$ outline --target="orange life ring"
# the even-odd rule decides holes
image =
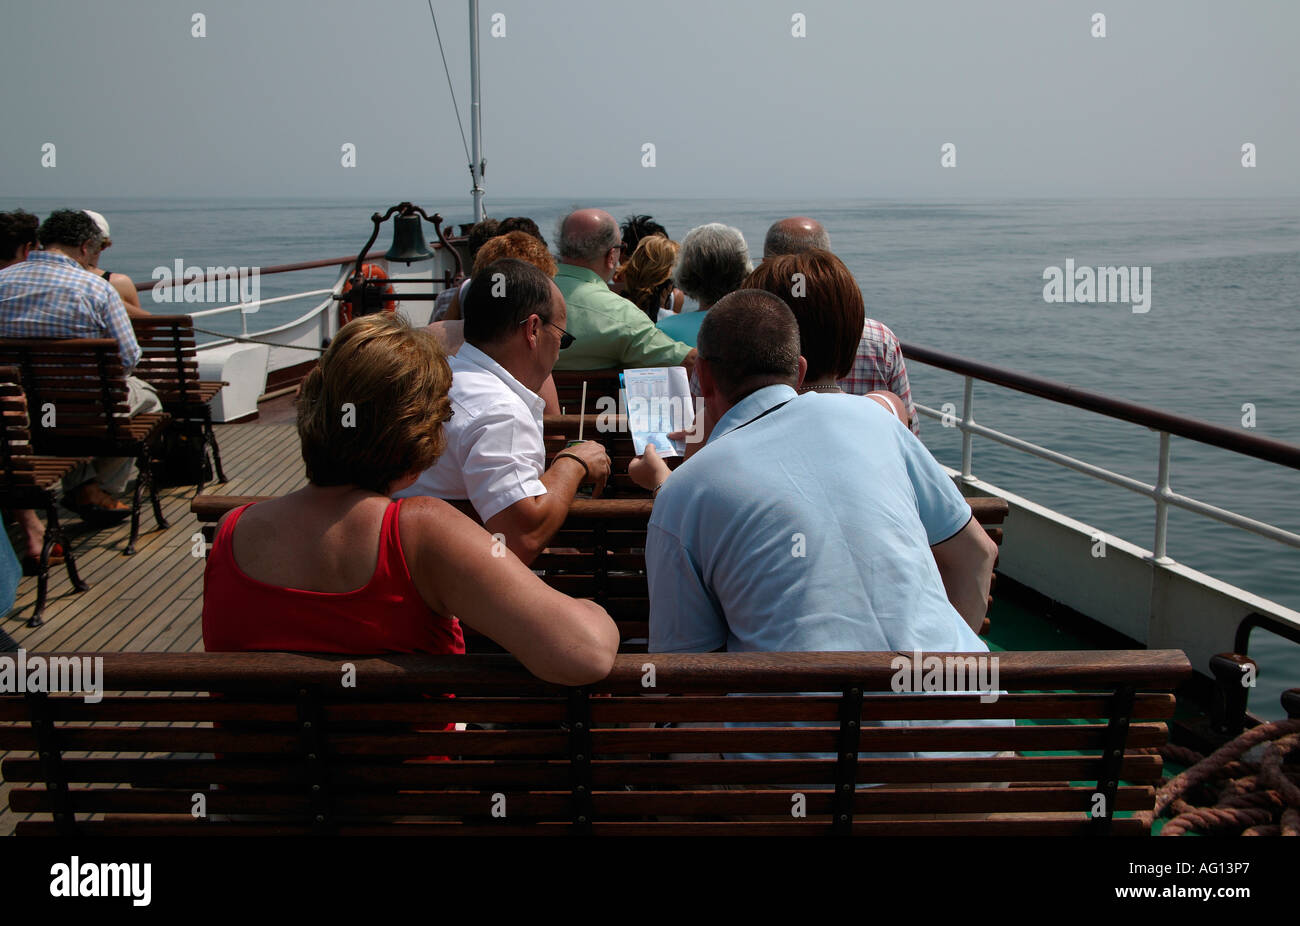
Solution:
[[[387,280],[388,276],[384,269],[376,264],[368,263],[362,265],[361,276],[367,280]],[[340,326],[345,325],[355,317],[353,303],[341,300],[339,308],[339,318]],[[384,311],[393,312],[396,308],[396,300],[385,300],[382,307]],[[392,285],[388,284],[382,289],[383,295],[394,295],[395,291]],[[346,295],[352,288],[352,280],[350,279],[343,285],[342,294]]]

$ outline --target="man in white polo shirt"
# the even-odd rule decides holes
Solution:
[[[427,495],[449,500],[468,499],[490,533],[504,535],[506,546],[526,564],[532,562],[563,523],[578,485],[591,481],[598,495],[609,475],[610,461],[601,443],[590,440],[563,450],[546,470],[542,425],[544,401],[536,394],[552,370],[561,347],[573,342],[563,328],[567,320],[564,298],[549,276],[534,266],[521,260],[505,259],[490,264],[474,276],[463,307],[465,344],[448,360],[454,377],[449,395],[454,415],[444,426],[448,445],[435,464],[395,497]]]

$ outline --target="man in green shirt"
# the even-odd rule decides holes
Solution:
[[[609,290],[607,283],[616,268],[623,247],[620,230],[612,216],[602,210],[584,209],[569,214],[561,223],[559,239],[560,265],[554,281],[565,298],[568,316],[567,331],[574,339],[570,346],[561,350],[554,370],[581,370],[682,365],[693,369],[697,350],[664,334],[635,304]]]

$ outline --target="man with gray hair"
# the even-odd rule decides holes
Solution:
[[[812,249],[831,250],[829,236],[822,224],[816,220],[808,217],[800,216],[786,218],[773,223],[769,228],[764,241],[764,258],[801,253]]]
[[[658,321],[659,329],[677,340],[695,346],[698,333],[706,312],[720,299],[739,288],[752,269],[746,242],[739,229],[719,223],[711,223],[693,228],[683,240],[673,273],[673,279],[686,295],[698,303],[697,310],[683,312]]]
[[[694,366],[696,351],[689,345],[676,341],[657,329],[645,313],[633,303],[609,290],[608,282],[618,264],[623,247],[619,226],[609,213],[595,209],[582,209],[569,214],[560,223],[558,234],[560,264],[554,280],[566,301],[568,333],[574,338],[568,347],[561,350],[555,370],[585,370],[615,367]]]

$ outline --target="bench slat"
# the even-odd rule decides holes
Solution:
[[[851,834],[877,837],[898,836],[1089,836],[1095,833],[1090,820],[1028,819],[980,821],[887,821],[853,822]],[[318,832],[308,825],[195,822],[188,814],[172,820],[164,819],[95,821],[78,824],[88,835],[104,837],[137,835],[156,836],[311,836]],[[592,835],[623,837],[658,836],[789,836],[818,837],[830,834],[830,823],[810,822],[756,823],[740,821],[736,822],[638,823],[592,823]],[[341,836],[529,836],[568,835],[573,831],[568,824],[542,824],[534,826],[484,825],[421,822],[343,826],[331,831]],[[15,826],[19,836],[57,836],[60,830],[51,822],[22,821]],[[1112,822],[1112,833],[1121,836],[1138,836],[1148,832],[1142,820],[1118,820]]]
[[[388,763],[331,762],[324,777],[334,786],[363,788],[390,787],[408,789],[466,786],[485,788],[566,788],[570,779],[567,761],[523,760],[469,760],[400,765]],[[592,762],[592,786],[607,790],[623,784],[640,787],[656,786],[759,785],[777,780],[804,786],[824,786],[834,782],[836,763],[832,760],[678,760],[653,762],[597,759]],[[299,764],[253,759],[190,759],[159,757],[102,759],[64,758],[68,780],[108,784],[133,783],[148,787],[174,786],[206,789],[210,784],[275,786],[301,783],[303,770]],[[1005,758],[931,759],[858,759],[856,778],[863,782],[931,783],[977,781],[1025,782],[1095,780],[1100,774],[1101,758],[1082,756],[1021,756]],[[1159,781],[1163,764],[1157,755],[1127,754],[1120,768],[1121,779],[1133,782]],[[39,760],[9,757],[3,763],[4,779],[14,783],[44,783],[45,773]]]
[[[742,698],[703,696],[666,705],[663,698],[595,698],[590,705],[593,725],[660,721],[669,712],[677,722],[736,721],[810,721],[837,723],[839,699],[834,697],[805,697],[797,699],[763,696]],[[989,718],[1104,718],[1108,715],[1109,698],[1098,695],[1003,694],[995,702],[981,703],[978,697],[913,695],[865,696],[861,716],[873,720]],[[195,698],[114,698],[90,705],[75,696],[50,698],[47,715],[54,721],[173,722],[298,722],[294,705]],[[518,723],[563,722],[565,706],[564,700],[459,698],[409,702],[368,702],[324,705],[325,720],[331,724],[384,723],[514,722]],[[1133,719],[1166,719],[1173,716],[1177,700],[1170,694],[1147,694],[1134,699]],[[0,699],[0,721],[26,722],[28,706],[17,699]]]
[[[1093,803],[1093,788],[969,788],[900,790],[863,788],[854,795],[853,808],[855,814],[1063,812],[1087,813]],[[662,814],[761,814],[784,818],[790,817],[792,788],[746,790],[596,791],[591,794],[594,812],[605,818]],[[479,790],[347,795],[334,798],[331,809],[340,816],[491,814],[494,793]],[[70,811],[77,813],[187,813],[193,805],[192,790],[122,789],[74,789],[66,792]],[[259,793],[211,791],[205,793],[208,814],[276,814],[307,813],[312,801],[306,793]],[[566,792],[504,792],[508,815],[513,818],[546,817],[565,819],[572,811],[572,796]],[[54,812],[63,795],[43,790],[13,791],[10,809],[20,813]],[[1118,788],[1114,810],[1124,812],[1144,809],[1154,798],[1154,789],[1145,786]],[[834,790],[803,790],[804,804],[808,818],[833,813]]]
[[[458,695],[491,692],[496,696],[546,693],[558,696],[567,689],[538,680],[513,658],[505,656],[462,657],[395,654],[381,657],[267,653],[42,653],[47,657],[103,658],[104,676],[120,691],[295,691],[303,685],[321,686],[324,691],[337,691],[344,663],[350,664],[369,698],[393,692],[455,691]],[[896,655],[891,653],[751,653],[653,655],[660,691],[703,693],[839,690],[855,685],[866,691],[892,691]],[[999,652],[999,683],[1005,690],[1053,688],[1087,691],[1131,684],[1140,690],[1172,690],[1193,672],[1185,654],[1177,650]],[[608,677],[588,687],[591,692],[642,694],[645,656],[618,656]]]
[[[833,753],[837,750],[838,727],[736,727],[616,729],[592,729],[593,754],[647,753]],[[1085,750],[1105,748],[1105,726],[1088,724],[987,727],[932,726],[903,728],[867,727],[864,722],[859,752],[1039,750]],[[564,731],[506,730],[438,731],[411,733],[330,733],[331,753],[338,755],[387,755],[416,757],[439,754],[478,755],[566,755],[568,739]],[[301,745],[296,733],[248,732],[209,728],[111,727],[64,727],[58,728],[57,741],[64,750],[172,751],[277,754],[293,754]],[[1129,744],[1134,747],[1156,747],[1166,741],[1164,724],[1132,724],[1129,729]],[[36,734],[29,728],[0,728],[0,749],[38,749]]]

